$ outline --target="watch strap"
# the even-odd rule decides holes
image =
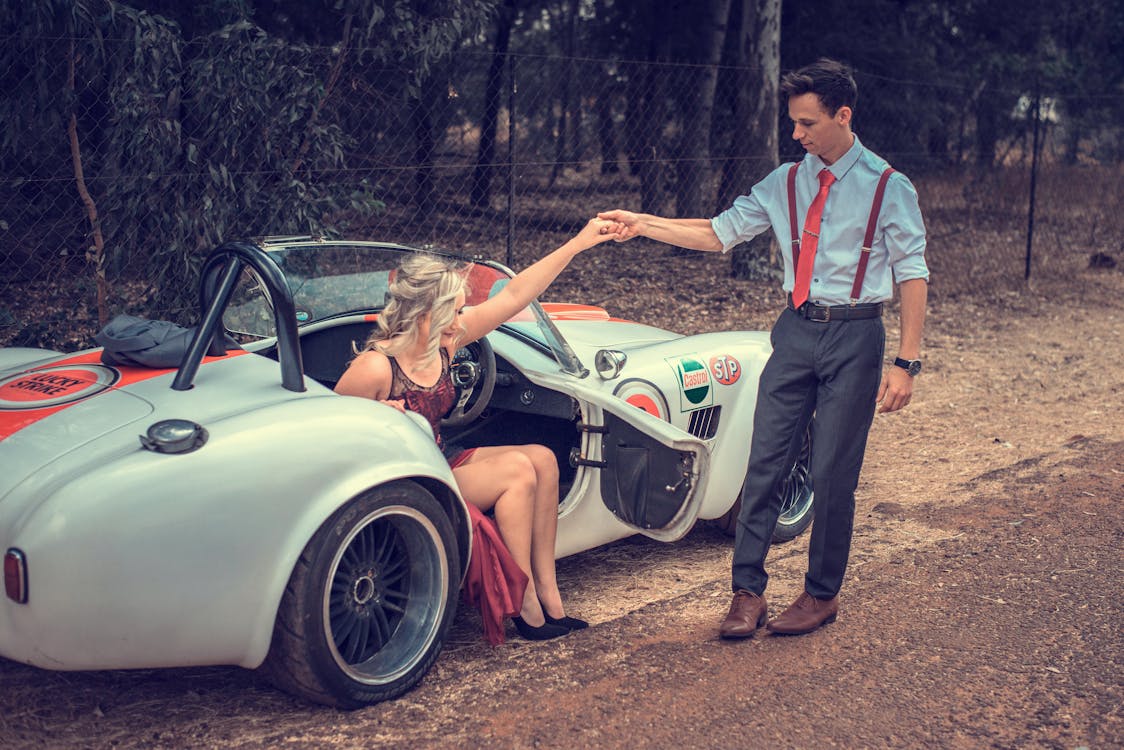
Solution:
[[[908,360],[897,356],[894,361],[894,365],[906,370],[911,377],[915,376],[921,372],[921,359],[913,360]]]

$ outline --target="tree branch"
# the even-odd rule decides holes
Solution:
[[[331,95],[339,79],[349,48],[349,43],[353,18],[353,14],[348,14],[345,18],[344,27],[341,44],[341,51],[330,73],[323,95],[318,102],[306,126],[306,131],[291,169],[291,174],[295,175],[302,165],[304,159],[310,147],[309,132],[318,119],[320,113],[324,105]]]
[[[94,242],[94,255],[99,325],[104,326],[108,321],[108,311],[106,302],[107,290],[105,271],[105,247],[96,204],[86,186],[77,129],[76,115],[72,108],[67,129],[69,137],[70,149],[77,189],[85,207],[92,230]],[[73,38],[70,43],[68,59],[68,77],[67,84],[74,100],[76,56]]]

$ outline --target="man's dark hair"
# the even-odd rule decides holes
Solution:
[[[827,112],[833,117],[840,107],[845,106],[854,109],[857,98],[857,87],[850,68],[841,62],[826,58],[822,58],[813,63],[786,74],[781,80],[780,89],[785,100],[808,93],[816,94]]]

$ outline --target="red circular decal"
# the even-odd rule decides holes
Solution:
[[[117,381],[117,372],[109,367],[92,365],[65,366],[28,372],[0,381],[0,409],[16,410],[41,408],[68,403],[88,397],[104,390]]]
[[[626,398],[626,402],[661,419],[665,417],[660,412],[659,407],[651,397],[645,394],[636,393]]]
[[[731,385],[737,382],[741,376],[742,368],[737,359],[730,355],[723,354],[712,357],[709,362],[709,367],[712,375],[717,382],[723,385]]]
[[[614,391],[614,395],[630,405],[664,421],[669,421],[669,412],[666,400],[661,391],[653,383],[640,379],[628,379],[621,382]]]

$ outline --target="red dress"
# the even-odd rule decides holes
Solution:
[[[441,348],[440,355],[442,366],[440,376],[434,385],[426,387],[418,384],[407,376],[394,357],[387,355],[392,371],[392,380],[388,400],[403,400],[406,408],[424,417],[429,423],[435,436],[438,447],[444,449],[444,445],[440,430],[440,421],[453,405],[456,398],[456,391],[450,376],[450,360],[447,350]]]
[[[528,579],[509,552],[493,520],[471,503],[466,501],[472,525],[472,547],[463,589],[465,601],[480,609],[486,641],[494,645],[504,642],[504,618],[520,612]],[[393,357],[387,355],[393,372],[389,400],[403,400],[405,407],[423,416],[431,425],[439,448],[445,449],[440,432],[440,421],[455,402],[456,392],[450,376],[450,360],[446,349],[440,349],[442,371],[436,383],[430,387],[421,386],[408,377]],[[467,460],[475,449],[467,449],[448,458],[450,465],[455,468]]]

